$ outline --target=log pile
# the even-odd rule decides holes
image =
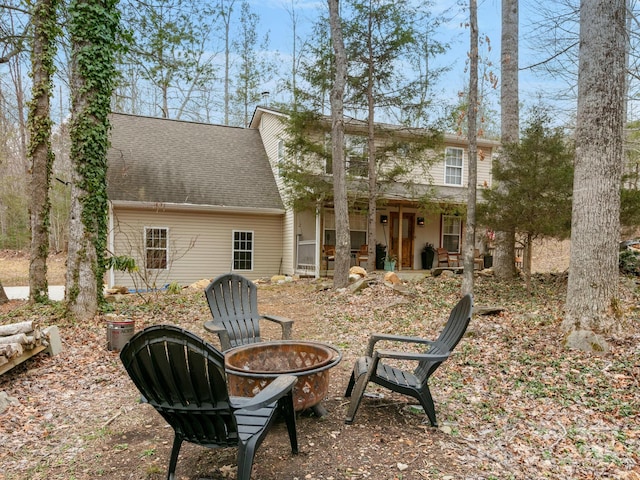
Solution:
[[[0,374],[1,374],[30,357],[50,347],[51,335],[52,333],[57,336],[57,328],[42,330],[36,322],[30,321],[19,322],[19,323],[4,325],[0,325]],[[53,341],[59,342],[59,338]]]

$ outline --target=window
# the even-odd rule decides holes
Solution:
[[[345,160],[346,172],[351,175],[361,177],[368,177],[367,138],[348,135],[345,138]]]
[[[344,141],[345,149],[344,147],[345,172],[349,175],[361,177],[368,177],[368,159],[367,138],[362,136],[345,135]],[[325,135],[324,145],[325,153],[325,174],[333,174],[332,144],[330,135]]]
[[[253,232],[249,231],[233,231],[233,270],[253,270]]]
[[[325,134],[324,140],[325,160],[325,173],[329,175],[333,175],[333,170],[332,145],[331,138],[330,134]]]
[[[447,147],[445,154],[445,185],[452,185],[463,186],[463,149],[457,148]]]
[[[448,252],[456,253],[460,253],[461,233],[461,217],[453,216],[442,216],[442,246],[447,249]]]
[[[145,245],[146,267],[148,269],[167,269],[168,263],[168,228],[153,228],[147,227],[145,230]]]

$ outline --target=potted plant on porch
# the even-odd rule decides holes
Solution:
[[[429,270],[432,268],[435,254],[435,249],[432,243],[426,243],[422,250],[421,255],[422,270]]]
[[[386,257],[384,264],[384,270],[387,271],[394,271],[397,260],[396,256],[392,254],[391,254]]]

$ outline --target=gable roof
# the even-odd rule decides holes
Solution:
[[[108,196],[111,201],[125,203],[141,202],[149,204],[165,204],[269,210],[285,210],[258,130],[121,114],[113,113],[109,116],[112,127],[110,138],[111,144],[108,154]]]

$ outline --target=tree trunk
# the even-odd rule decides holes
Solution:
[[[373,35],[372,26],[372,15],[369,13],[368,20],[368,44],[369,48],[368,57],[369,61],[368,68],[367,91],[368,121],[367,127],[368,129],[368,223],[368,253],[367,270],[375,270],[375,255],[377,218],[377,201],[378,197],[377,184],[376,148],[375,139],[375,110],[374,83],[374,71],[376,67],[371,60],[375,57],[372,50],[371,41]],[[390,249],[390,245],[386,248]],[[391,254],[388,250],[387,254]]]
[[[0,280],[0,305],[8,302],[9,300],[7,295],[1,282]]]
[[[98,309],[98,300],[96,279],[94,273],[97,263],[97,256],[94,244],[95,233],[88,232],[82,220],[82,205],[79,198],[89,194],[76,186],[79,182],[80,178],[75,178],[72,184],[71,193],[71,211],[69,225],[69,246],[68,250],[65,294],[69,311],[77,320],[87,320],[93,318]]]
[[[477,4],[476,0],[470,0],[470,69],[468,119],[468,140],[469,146],[467,210],[465,239],[463,255],[464,270],[461,291],[462,295],[473,294],[474,284],[474,253],[475,243],[477,188],[477,129],[478,95],[478,33]]]
[[[502,0],[501,71],[502,78],[501,83],[501,144],[515,143],[519,139],[518,51],[519,47],[518,30],[518,0]],[[493,260],[493,266],[496,277],[502,279],[509,279],[515,277],[515,231],[497,231],[495,237],[496,247]],[[510,161],[504,154],[500,154],[496,160],[500,162],[506,162]],[[499,190],[501,185],[496,185]]]
[[[571,250],[565,317],[561,327],[570,334],[566,340],[569,347],[591,350],[607,349],[607,345],[597,333],[609,331],[615,326],[616,307],[618,291],[618,256],[621,171],[623,162],[623,143],[625,75],[625,0],[598,1],[594,0],[582,0],[580,8],[580,42],[578,84],[578,103],[576,133],[576,154],[573,195]]]
[[[32,57],[32,72],[33,78],[32,99],[29,105],[29,115],[30,139],[28,151],[31,158],[30,208],[31,240],[29,279],[30,291],[30,301],[35,302],[44,302],[48,300],[47,268],[47,260],[49,249],[49,222],[51,206],[49,195],[51,173],[54,158],[51,146],[50,99],[52,87],[51,78],[53,70],[54,47],[56,8],[55,2],[51,0],[39,0],[35,6],[33,18],[34,28],[34,35]]]
[[[334,190],[334,206],[336,225],[336,254],[334,272],[334,287],[339,288],[347,286],[350,264],[350,233],[346,185],[346,180],[344,156],[344,125],[343,98],[346,81],[346,56],[339,12],[339,0],[328,0],[330,16],[330,23],[332,40],[335,57],[335,79],[331,94],[332,138],[332,151]]]
[[[70,159],[73,165],[71,184],[71,201],[66,285],[67,313],[79,320],[87,320],[94,317],[103,298],[102,294],[107,232],[107,213],[108,207],[106,178],[110,104],[116,74],[114,65],[115,39],[118,33],[119,15],[116,5],[117,0],[102,0],[99,10],[93,0],[74,0],[69,5],[71,22],[69,26],[72,49],[72,81],[71,85],[72,113],[69,132],[71,143]]]

